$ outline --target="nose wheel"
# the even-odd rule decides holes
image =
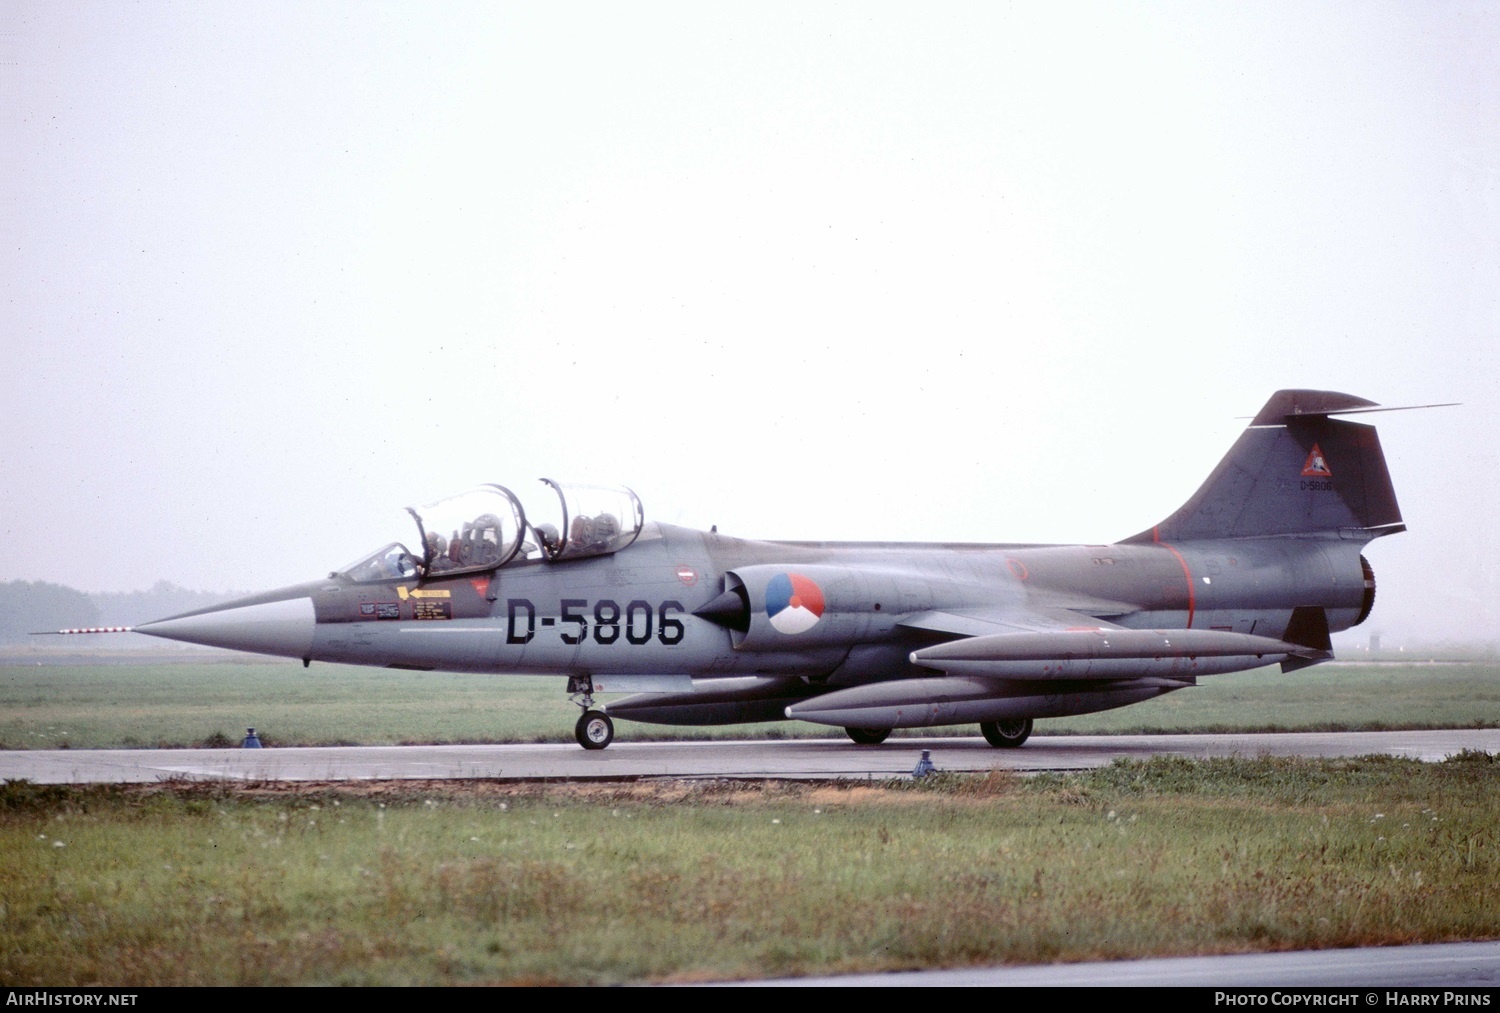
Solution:
[[[575,739],[586,750],[602,750],[612,742],[614,735],[613,722],[607,714],[594,708],[592,676],[585,675],[569,677],[568,691],[571,700],[584,711],[575,726]]]
[[[589,750],[602,750],[612,742],[614,731],[612,720],[603,712],[595,710],[586,710],[575,725],[575,738],[582,747]]]

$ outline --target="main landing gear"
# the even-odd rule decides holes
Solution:
[[[890,734],[893,729],[885,728],[868,728],[846,727],[845,732],[854,743],[862,745],[877,745],[883,742]]]
[[[1033,729],[1033,720],[1029,718],[1004,720],[993,722],[982,722],[980,726],[982,733],[990,745],[999,748],[1016,748],[1021,746],[1029,737]]]
[[[570,700],[582,708],[583,712],[575,726],[575,739],[586,750],[602,750],[612,742],[614,734],[613,723],[609,716],[602,711],[594,709],[592,676],[569,676],[568,691]]]

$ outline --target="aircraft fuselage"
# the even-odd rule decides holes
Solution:
[[[1332,538],[1272,538],[1215,541],[1180,545],[1027,546],[924,543],[859,544],[750,541],[665,525],[649,525],[628,553],[547,565],[518,566],[479,576],[359,583],[335,578],[257,596],[141,629],[156,635],[188,634],[198,622],[224,624],[227,609],[278,607],[285,626],[284,643],[260,641],[251,648],[307,660],[434,670],[527,674],[678,674],[705,677],[774,673],[831,685],[932,674],[908,661],[909,651],[953,637],[902,623],[924,612],[1072,610],[1132,629],[1222,630],[1280,639],[1296,607],[1321,606],[1333,631],[1352,627],[1366,606],[1367,588],[1358,543]],[[693,614],[719,595],[728,575],[764,569],[813,572],[825,598],[825,611],[812,629],[781,634],[764,621],[765,605],[751,590],[744,634]],[[1240,659],[1206,658],[1151,674],[1206,674],[1250,666]]]

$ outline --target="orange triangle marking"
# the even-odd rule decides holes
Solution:
[[[1305,462],[1301,475],[1307,477],[1332,478],[1332,473],[1319,446],[1315,443]]]

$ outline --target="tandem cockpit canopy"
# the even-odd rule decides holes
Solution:
[[[640,533],[645,520],[639,499],[629,488],[571,484],[542,479],[548,491],[535,496],[537,511],[530,519],[520,499],[506,487],[490,484],[407,510],[418,529],[412,543],[392,542],[335,573],[357,582],[427,578],[454,574],[490,571],[503,567],[590,557],[617,552],[629,546]]]

